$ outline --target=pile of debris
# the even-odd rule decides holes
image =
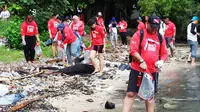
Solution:
[[[10,65],[0,65],[0,89],[1,87],[0,96],[0,112],[14,111],[21,110],[21,109],[26,110],[36,110],[40,111],[51,110],[59,110],[55,108],[50,104],[44,100],[45,98],[52,97],[60,96],[68,94],[76,94],[76,91],[85,95],[90,95],[100,90],[108,89],[109,87],[101,83],[101,80],[110,79],[112,80],[114,78],[120,63],[112,63],[106,60],[106,70],[104,74],[100,77],[96,75],[87,74],[85,75],[76,75],[70,76],[66,74],[62,73],[52,73],[57,69],[61,69],[65,67],[63,65],[55,62],[51,63],[46,63],[52,61],[47,61],[41,60],[40,62],[33,64],[28,64],[24,62],[21,62]],[[43,68],[55,68],[53,69],[41,69]],[[43,101],[35,102],[39,100]]]

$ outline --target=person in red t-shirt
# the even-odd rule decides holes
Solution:
[[[53,14],[52,18],[48,21],[48,24],[49,36],[52,40],[52,53],[53,57],[56,57],[56,53],[58,52],[57,47],[57,42],[55,42],[53,41],[56,36],[57,32],[57,25],[59,24],[59,20],[57,19],[59,15],[57,14]]]
[[[136,29],[140,30],[144,30],[146,28],[144,23],[142,22],[142,18],[140,16],[137,20],[138,24],[138,28]]]
[[[157,69],[162,67],[168,56],[167,51],[165,40],[162,36],[162,43],[159,41],[158,32],[160,24],[160,20],[159,17],[155,16],[151,16],[148,22],[147,29],[144,29],[144,34],[142,42],[140,44],[140,31],[137,31],[133,36],[130,42],[130,54],[132,57],[132,62],[131,66],[132,68],[130,73],[130,77],[129,79],[127,92],[123,105],[123,111],[121,112],[130,112],[130,110],[137,94],[140,84],[138,76],[143,77],[139,74],[146,72],[153,75],[155,83],[158,75],[158,73]],[[147,108],[147,112],[154,112],[155,105],[154,104],[154,99],[150,100],[152,101],[146,100],[145,103]],[[157,89],[156,85],[155,87],[155,91]]]
[[[92,40],[90,46],[92,46],[92,50],[90,56],[92,63],[95,68],[94,74],[95,73],[99,72],[97,65],[95,61],[95,57],[98,52],[99,61],[100,69],[100,74],[104,73],[103,72],[103,54],[105,50],[105,32],[103,27],[99,25],[97,25],[96,21],[94,19],[90,19],[88,22],[88,24],[90,27],[90,34],[92,38]]]
[[[97,24],[104,28],[105,29],[106,29],[105,26],[103,16],[101,12],[98,12],[97,15]]]
[[[79,17],[75,15],[74,17],[73,15],[73,21],[71,25],[71,29],[75,32],[80,36],[82,37],[84,34],[84,22],[80,20],[80,18]]]
[[[67,57],[68,63],[69,65],[73,65],[73,62],[75,58],[80,56],[80,39],[79,41],[78,37],[75,36],[74,32],[70,29],[68,25],[67,24],[64,28],[64,32],[63,30],[64,35],[63,36],[62,32],[59,32],[59,35],[58,40],[61,48],[65,48],[63,49],[66,50]],[[64,36],[64,38],[62,37]]]
[[[121,20],[118,24],[119,29],[120,27],[120,32],[119,30],[122,42],[122,45],[124,46],[121,46],[127,48],[127,40],[126,36],[128,24],[127,23],[122,17]]]
[[[174,44],[175,44],[176,29],[176,27],[174,23],[170,21],[168,17],[166,17],[164,21],[165,21],[166,25],[166,28],[164,36],[165,36],[166,43],[167,47],[170,47],[171,56],[173,57],[174,56],[175,48]]]
[[[40,41],[38,31],[37,23],[34,20],[33,16],[29,16],[31,15],[27,16],[25,20],[21,25],[21,29],[22,43],[24,46],[24,53],[26,60],[29,64],[31,62],[33,63],[34,62],[35,50],[36,40],[36,38],[39,43]]]

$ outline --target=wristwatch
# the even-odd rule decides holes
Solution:
[[[143,63],[145,61],[142,59],[141,58],[140,63]]]

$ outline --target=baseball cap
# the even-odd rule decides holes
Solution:
[[[190,20],[194,21],[199,19],[198,18],[197,16],[192,16],[194,17]]]
[[[142,21],[142,19],[143,18],[139,17],[136,19]]]
[[[149,24],[151,24],[151,27],[154,28],[159,28],[160,26],[160,21],[161,21],[159,17],[157,16],[153,16],[149,17],[149,21],[148,19]]]

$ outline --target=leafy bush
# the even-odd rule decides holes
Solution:
[[[86,34],[90,34],[90,27],[87,25],[85,25],[85,30]]]
[[[0,20],[0,37],[4,37],[4,35],[3,35],[6,31],[6,30],[9,26],[11,23],[10,24],[11,20],[10,19],[8,20]]]
[[[21,41],[22,41],[20,31],[20,27],[23,21],[21,18],[17,17],[13,17],[11,21],[10,22],[9,26],[8,27],[5,31],[3,35],[7,37],[8,39],[8,44],[10,48],[22,49],[20,48],[22,48]]]
[[[44,42],[48,40],[49,38],[49,32],[47,31],[42,31],[44,32],[40,33],[39,37],[42,42]]]

